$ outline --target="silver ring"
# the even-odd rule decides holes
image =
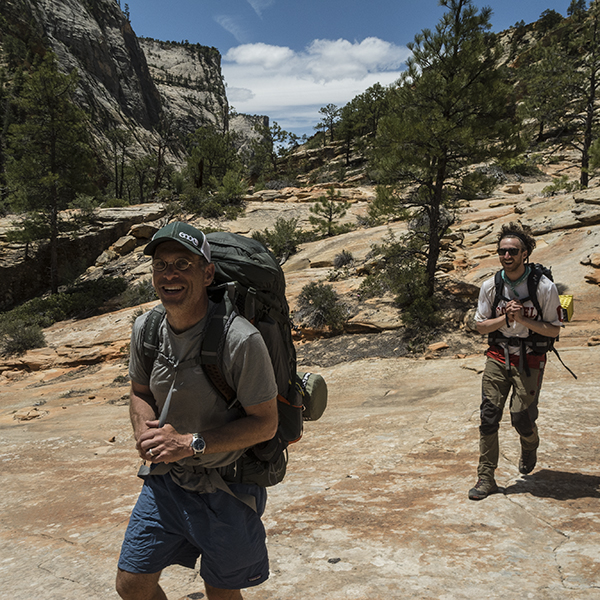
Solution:
[[[148,453],[152,458],[154,455],[151,447],[148,451]]]

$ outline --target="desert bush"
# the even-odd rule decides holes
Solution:
[[[303,287],[298,298],[298,308],[296,314],[300,321],[310,327],[320,328],[326,326],[330,327],[333,332],[338,333],[342,331],[345,323],[348,318],[348,311],[347,309],[331,286],[318,282],[313,282]]]
[[[347,232],[353,229],[352,224],[339,225],[336,221],[344,217],[351,204],[345,201],[340,201],[341,194],[339,190],[336,194],[334,187],[330,187],[327,192],[327,196],[323,196],[319,197],[314,205],[309,209],[312,214],[309,218],[310,223],[314,225],[316,233],[329,237]]]
[[[15,355],[18,356],[33,348],[45,347],[46,343],[42,329],[37,325],[25,325],[18,321],[0,323],[0,354],[11,356]]]
[[[121,296],[121,301],[120,303],[122,307],[131,307],[146,303],[157,299],[157,295],[150,279],[147,279],[127,288]]]
[[[83,318],[93,315],[105,301],[124,292],[127,286],[125,280],[121,278],[105,278],[97,280],[79,283],[68,288],[63,292],[45,297],[34,298],[11,310],[0,314],[0,345],[2,352],[7,354],[23,352],[28,349],[45,346],[41,329],[49,326],[56,322],[70,318]]]
[[[548,196],[552,196],[561,193],[567,193],[575,191],[581,189],[580,183],[577,181],[569,181],[569,177],[565,174],[555,179],[553,183],[547,186],[542,189],[542,194]]]
[[[298,218],[294,218],[286,219],[280,216],[276,221],[273,230],[266,229],[262,232],[256,231],[252,233],[252,237],[270,249],[273,254],[279,259],[284,259],[297,252],[298,245],[311,239],[311,236],[298,228]]]
[[[352,253],[344,249],[341,253],[336,254],[333,261],[333,265],[335,269],[340,269],[351,264],[354,259]]]
[[[373,253],[381,257],[378,267],[371,272],[362,283],[359,289],[360,298],[378,297],[388,292],[393,293],[395,302],[402,310],[402,321],[406,326],[430,329],[440,325],[440,316],[435,297],[428,295],[427,274],[423,254],[418,245],[418,240],[402,237],[397,240],[391,233],[381,246],[374,246]]]

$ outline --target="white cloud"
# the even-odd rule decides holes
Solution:
[[[255,95],[250,89],[242,88],[237,88],[227,87],[227,96],[230,103],[242,102],[247,102],[253,99]]]
[[[248,2],[259,17],[261,17],[264,10],[272,6],[275,2],[275,0],[247,0]]]
[[[246,44],[230,49],[223,58],[223,73],[228,86],[227,90],[229,102],[240,113],[267,115],[286,129],[299,133],[311,133],[313,126],[321,119],[317,109],[330,103],[342,106],[374,84],[390,85],[399,78],[403,64],[411,53],[408,49],[376,38],[367,38],[361,42],[350,42],[346,40],[315,40],[302,52],[296,52],[289,48],[264,44]]]
[[[259,70],[270,70],[275,69],[279,71],[286,71],[290,62],[294,61],[295,57],[295,53],[290,48],[270,45],[262,43],[248,44],[230,49],[225,56],[224,60],[232,62],[241,67],[248,68],[255,68]]]

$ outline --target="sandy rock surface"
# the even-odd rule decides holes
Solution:
[[[597,473],[600,420],[597,367],[600,357],[598,347],[564,348],[562,357],[578,372],[577,382],[554,360],[549,362],[541,403],[540,429],[542,440],[537,469],[529,476],[518,475],[518,440],[506,417],[501,429],[502,458],[497,475],[502,492],[477,503],[467,500],[467,491],[475,482],[479,389],[483,358],[424,360],[405,359],[365,360],[322,369],[330,388],[330,405],[320,421],[306,425],[304,438],[290,449],[290,469],[285,481],[271,491],[265,519],[269,542],[272,576],[266,584],[245,596],[256,599],[478,598],[597,599],[600,586],[600,478]],[[118,598],[112,590],[117,556],[127,520],[142,482],[134,476],[138,465],[128,420],[125,361],[109,361],[96,365],[41,371],[3,379],[0,400],[2,514],[0,518],[0,570],[5,598],[61,600]],[[173,567],[164,574],[164,586],[171,599],[203,590],[195,572]]]
[[[329,407],[320,421],[306,424],[304,439],[291,447],[289,472],[284,482],[271,490],[265,518],[271,561],[271,578],[265,585],[244,594],[250,600],[442,599],[525,598],[536,600],[594,600],[600,597],[600,479],[598,472],[600,417],[600,345],[598,269],[600,226],[593,221],[600,192],[540,199],[541,184],[523,184],[518,189],[500,190],[494,197],[465,205],[457,228],[465,236],[453,246],[446,276],[476,287],[497,269],[494,237],[501,223],[518,218],[540,229],[534,260],[551,265],[562,291],[575,297],[575,314],[558,343],[562,358],[579,375],[576,381],[552,355],[548,363],[541,399],[539,427],[542,440],[537,467],[529,477],[518,474],[519,442],[506,415],[501,430],[501,462],[496,476],[502,491],[480,502],[468,501],[467,491],[475,483],[483,339],[464,330],[458,332],[476,351],[457,355],[454,339],[434,339],[428,359],[375,357],[393,355],[400,314],[390,301],[364,303],[355,319],[363,334],[332,340],[329,350],[309,355],[310,341],[299,345],[299,358],[326,377],[330,393]],[[12,600],[116,599],[114,576],[122,537],[141,484],[128,415],[127,343],[135,307],[80,321],[58,323],[45,331],[48,347],[0,362],[0,501],[0,596]],[[305,282],[327,279],[336,252],[351,251],[359,264],[367,255],[371,243],[380,242],[389,230],[385,226],[306,245],[285,266],[291,306]],[[245,219],[230,227],[246,233],[272,225],[278,214],[306,216],[309,203],[253,203]],[[196,572],[175,567],[164,572],[164,588],[171,599],[201,598],[202,586]],[[139,248],[122,258],[140,279],[148,276],[148,265]],[[360,286],[360,273],[330,282],[347,295]],[[586,205],[585,223],[578,219],[580,206]],[[362,347],[370,345],[375,353],[359,354]],[[388,343],[391,352],[376,354]],[[351,210],[365,209],[358,200]]]

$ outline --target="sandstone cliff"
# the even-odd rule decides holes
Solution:
[[[138,153],[146,153],[148,146],[156,143],[159,129],[168,121],[176,133],[186,134],[209,121],[223,127],[229,110],[221,73],[219,52],[215,49],[202,46],[142,40],[138,38],[116,0],[96,0],[89,2],[77,0],[7,0],[0,5],[0,14],[6,21],[0,20],[0,46],[23,44],[33,50],[47,44],[56,54],[64,72],[76,68],[81,78],[76,100],[90,115],[99,140],[104,142],[106,130],[122,126],[133,132]]]

